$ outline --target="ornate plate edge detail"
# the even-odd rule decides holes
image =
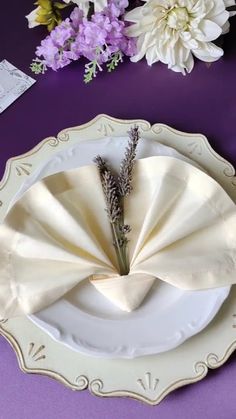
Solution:
[[[236,349],[236,340],[229,345],[221,359],[216,354],[210,353],[205,357],[206,361],[199,361],[195,363],[194,368],[196,375],[195,377],[180,379],[168,386],[157,398],[153,400],[138,393],[126,390],[118,390],[107,392],[102,392],[104,384],[102,380],[98,378],[90,381],[85,375],[81,375],[76,378],[77,385],[73,384],[62,375],[52,370],[37,368],[28,368],[25,361],[23,353],[20,346],[15,337],[8,332],[0,325],[0,333],[8,342],[15,351],[19,366],[22,371],[26,373],[44,375],[56,380],[73,390],[80,391],[88,389],[91,394],[101,397],[129,397],[146,403],[153,406],[158,404],[173,391],[186,385],[195,383],[203,379],[208,373],[210,369],[215,369],[221,367],[226,362]],[[2,325],[7,321],[1,321]]]
[[[110,127],[109,122],[122,125],[142,124],[142,129],[144,132],[151,131],[155,134],[159,134],[164,129],[177,135],[186,136],[186,137],[196,139],[196,136],[201,139],[209,151],[211,155],[215,157],[219,162],[227,166],[224,171],[225,176],[232,178],[232,183],[236,188],[236,181],[235,170],[232,164],[215,152],[204,135],[196,133],[186,133],[170,127],[168,125],[156,123],[152,125],[147,120],[137,119],[124,120],[115,118],[105,114],[99,114],[87,123],[60,131],[56,137],[48,137],[41,141],[37,145],[27,152],[21,155],[10,158],[6,163],[5,171],[2,179],[0,182],[0,191],[4,188],[12,172],[12,168],[14,163],[19,161],[24,166],[24,164],[20,161],[34,155],[44,148],[43,147],[47,145],[53,148],[58,146],[60,143],[69,142],[69,131],[81,131],[92,126],[100,121],[105,127],[107,122]],[[103,133],[107,137],[107,131]],[[112,128],[111,134],[114,130]]]
[[[236,188],[236,182],[235,169],[230,163],[215,152],[210,145],[206,137],[201,134],[184,133],[163,124],[157,124],[151,125],[148,121],[142,120],[121,120],[102,114],[97,116],[89,122],[77,127],[68,128],[63,130],[55,137],[48,137],[42,141],[32,149],[26,153],[12,158],[8,160],[3,178],[0,184],[0,192],[6,186],[12,175],[19,177],[23,175],[27,176],[30,172],[33,165],[25,159],[34,155],[43,150],[45,146],[49,146],[52,151],[59,145],[69,141],[70,137],[69,132],[77,131],[81,131],[94,125],[101,123],[96,130],[103,136],[111,135],[114,130],[112,124],[129,126],[135,123],[140,125],[143,132],[151,132],[156,135],[165,130],[170,133],[191,139],[199,139],[210,153],[212,159],[216,159],[222,166],[222,172],[225,177],[229,178],[232,186]],[[3,335],[15,351],[21,371],[28,373],[46,375],[59,381],[66,386],[74,390],[84,390],[88,388],[91,393],[97,396],[106,397],[130,397],[146,403],[150,405],[157,405],[171,392],[176,389],[185,385],[197,382],[204,378],[207,374],[209,369],[214,369],[223,365],[234,351],[236,348],[236,340],[231,343],[226,350],[221,359],[214,353],[207,354],[204,361],[196,362],[194,366],[195,377],[180,379],[171,384],[155,399],[151,399],[141,394],[127,390],[103,391],[104,384],[102,380],[98,378],[90,380],[84,375],[77,376],[76,384],[72,383],[59,373],[49,369],[33,368],[27,367],[23,352],[16,338],[3,327],[7,320],[0,320],[0,334]],[[4,204],[0,201],[0,207]]]

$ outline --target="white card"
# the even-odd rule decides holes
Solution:
[[[18,69],[6,60],[0,61],[0,114],[37,81],[35,80]]]

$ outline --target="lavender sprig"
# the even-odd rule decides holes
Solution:
[[[124,248],[126,247],[127,241],[123,230],[123,226],[121,225],[123,217],[122,216],[122,209],[120,205],[120,201],[116,179],[107,165],[105,161],[102,157],[98,155],[94,160],[99,170],[102,185],[106,203],[105,211],[107,212],[108,218],[110,222],[113,238],[113,244],[115,248],[120,271],[121,275],[127,275],[127,260],[123,257],[126,253]]]
[[[118,181],[119,193],[121,197],[127,196],[131,193],[132,189],[132,174],[136,152],[137,146],[140,138],[139,127],[135,126],[128,132],[129,136],[129,140],[128,145],[125,151],[125,155],[121,163],[120,168],[120,172],[118,177]]]
[[[111,171],[106,164],[105,160],[101,156],[97,155],[94,160],[99,170],[103,189],[106,202],[106,210],[110,223],[114,223],[119,222],[120,218],[122,214],[122,209],[120,205],[117,185],[116,180],[114,176]]]
[[[127,275],[129,272],[129,267],[127,251],[127,245],[128,241],[127,234],[131,231],[131,227],[127,224],[124,224],[123,203],[124,197],[128,196],[132,190],[132,174],[137,147],[140,136],[138,127],[134,126],[129,133],[129,141],[125,153],[125,155],[121,163],[120,172],[117,180],[116,178],[102,157],[98,155],[94,160],[99,170],[102,185],[106,203],[105,211],[106,211],[110,222],[113,236],[113,244],[115,248],[119,265],[121,275]]]

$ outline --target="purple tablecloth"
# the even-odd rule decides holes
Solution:
[[[49,72],[44,76],[38,76],[36,84],[0,116],[0,168],[2,176],[6,161],[9,157],[26,152],[44,138],[56,134],[63,128],[80,124],[88,121],[99,113],[106,113],[119,118],[143,118],[153,122],[162,122],[184,131],[203,133],[208,137],[214,149],[236,166],[236,27],[234,19],[231,34],[225,39],[225,58],[208,68],[202,63],[198,63],[191,75],[184,77],[167,70],[165,66],[159,64],[150,69],[144,62],[134,65],[127,62],[112,74],[102,74],[90,85],[85,85],[82,80],[83,66],[76,63],[57,73]],[[1,336],[0,344],[0,419],[94,419],[152,418],[167,419],[234,419],[236,415],[236,359],[235,355],[221,368],[209,374],[203,381],[176,391],[167,397],[160,405],[153,408],[129,399],[101,399],[90,395],[88,391],[74,392],[66,388],[61,384],[46,377],[24,374],[19,370],[14,352]],[[33,7],[33,0],[13,1],[8,0],[1,5],[0,37],[1,41],[0,60],[5,58],[25,72],[30,73],[29,66],[36,46],[45,33],[43,28],[28,30],[24,17]]]

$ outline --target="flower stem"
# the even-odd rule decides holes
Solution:
[[[112,231],[115,247],[116,252],[119,266],[120,271],[120,275],[126,275],[128,274],[127,269],[127,265],[124,259],[124,255],[122,250],[123,250],[119,242],[119,233],[117,230],[117,226],[114,224],[116,223],[111,223]]]
[[[130,270],[128,258],[127,251],[127,241],[125,241],[121,249],[122,255],[122,257],[124,264],[126,275],[129,274],[129,270]],[[122,195],[120,198],[120,203],[122,208],[124,208],[124,198]],[[121,220],[120,224],[123,225],[124,225],[124,212],[122,212],[121,216]]]
[[[126,244],[121,248],[122,254],[122,258],[124,263],[124,267],[125,275],[128,275],[129,273],[129,265],[127,255],[127,244]]]

